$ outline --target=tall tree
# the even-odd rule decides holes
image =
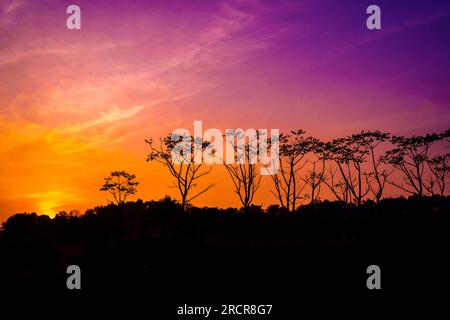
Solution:
[[[429,153],[431,145],[435,142],[443,138],[443,135],[434,133],[421,136],[414,136],[410,137],[398,136],[394,136],[391,138],[391,142],[394,146],[394,148],[386,152],[382,159],[383,161],[392,165],[402,173],[404,184],[400,184],[393,180],[388,180],[388,183],[408,193],[423,196],[426,191],[428,191],[425,179],[426,168],[429,158]]]
[[[367,151],[369,165],[367,167],[367,172],[363,173],[368,187],[374,197],[374,200],[378,203],[382,197],[387,180],[392,173],[393,170],[389,170],[385,167],[381,157],[377,157],[376,151],[377,147],[384,142],[388,141],[390,136],[388,132],[374,131],[363,131],[352,136],[353,143],[360,149]]]
[[[234,191],[238,196],[244,210],[247,213],[259,188],[261,180],[261,176],[258,170],[259,170],[256,159],[258,153],[259,145],[257,133],[246,142],[242,130],[227,130],[226,142],[232,146],[234,151],[234,159],[233,163],[224,163],[226,169],[234,185]],[[243,139],[244,143],[242,145],[238,145],[237,140]]]
[[[309,196],[310,198],[310,203],[312,204],[318,201],[320,195],[322,182],[324,181],[325,177],[326,162],[327,156],[324,149],[324,143],[319,140],[315,138],[309,138],[307,150],[310,151],[311,157],[308,161],[311,165],[311,169],[307,170],[305,177],[302,179],[310,188],[311,192]]]
[[[104,178],[104,183],[100,189],[102,191],[106,191],[110,193],[114,197],[114,201],[117,205],[124,203],[129,195],[133,195],[137,192],[137,188],[136,188],[139,183],[135,180],[136,176],[134,174],[130,174],[124,171],[113,171],[108,177]]]
[[[358,136],[353,135],[345,138],[339,138],[327,143],[324,148],[328,158],[334,161],[343,183],[345,184],[345,191],[350,193],[351,196],[358,206],[360,206],[364,197],[370,192],[369,187],[364,184],[364,176],[363,165],[369,153],[368,147],[360,143]],[[334,188],[333,184],[327,184],[329,187]]]
[[[429,187],[427,188],[429,192],[434,193],[434,186],[437,184],[439,194],[444,197],[446,187],[447,177],[450,171],[449,163],[450,159],[450,152],[445,154],[437,155],[428,160],[428,164],[432,177]],[[450,129],[448,129],[440,134],[439,135],[439,140],[447,141],[447,149],[450,142]]]
[[[300,129],[296,131],[292,131],[287,134],[280,134],[279,141],[280,145],[279,147],[280,167],[277,174],[271,176],[273,181],[275,190],[271,192],[276,196],[281,206],[284,210],[291,211],[295,211],[298,200],[302,199],[302,192],[307,184],[301,184],[301,180],[299,174],[300,170],[306,165],[305,156],[311,149],[311,142],[312,138],[305,137],[305,131]]]
[[[450,159],[450,153],[446,153],[448,154],[438,155],[428,160],[429,168],[434,178],[432,181],[436,181],[438,188],[439,194],[444,197],[446,187],[447,177],[450,172],[450,167],[449,163]],[[429,192],[434,193],[434,184],[435,183],[431,182],[428,188]]]
[[[186,210],[187,204],[196,198],[205,193],[215,185],[210,184],[199,191],[194,191],[197,186],[197,181],[211,172],[212,166],[207,167],[202,161],[196,164],[194,160],[199,153],[202,153],[209,147],[210,143],[196,140],[191,136],[181,134],[177,135],[173,134],[163,138],[160,138],[159,145],[155,146],[153,139],[146,140],[151,150],[147,157],[147,161],[155,161],[164,165],[175,179],[174,185],[177,189],[181,197],[181,203],[183,210]],[[184,142],[184,148],[178,149]]]

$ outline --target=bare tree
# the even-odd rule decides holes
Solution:
[[[449,160],[450,162],[450,153],[442,155],[438,155],[428,160],[429,168],[435,180],[431,180],[436,181],[440,195],[444,197],[446,187],[446,183],[447,177],[450,171]],[[432,181],[428,189],[431,193],[435,193],[433,191],[434,184]]]
[[[211,184],[197,192],[193,192],[197,185],[197,181],[211,172],[211,167],[205,169],[203,162],[197,163],[194,160],[199,153],[201,153],[209,147],[210,143],[196,140],[191,136],[183,135],[170,135],[164,138],[160,138],[160,143],[156,147],[152,139],[145,140],[149,145],[151,150],[147,157],[147,161],[156,161],[162,164],[168,169],[170,173],[176,180],[174,184],[181,196],[181,203],[183,210],[186,210],[186,205],[196,198],[205,193],[215,185]],[[185,148],[179,149],[179,146],[183,143]],[[175,158],[172,157],[174,154]]]
[[[437,184],[439,194],[443,196],[445,195],[446,183],[447,177],[450,171],[449,163],[450,159],[450,152],[445,154],[437,155],[427,161],[432,178],[429,185],[427,189],[430,193],[434,194],[434,186]],[[439,135],[439,140],[445,140],[450,145],[450,129],[448,129],[440,134]],[[447,144],[447,149],[449,147]]]
[[[305,176],[302,180],[310,187],[311,191],[310,196],[310,204],[314,203],[319,200],[321,189],[322,182],[324,181],[325,177],[326,160],[327,158],[326,154],[324,150],[324,143],[319,140],[315,138],[309,138],[309,143],[308,150],[312,153],[313,159],[309,161],[311,164],[311,169],[307,171]]]
[[[259,173],[256,158],[258,151],[259,144],[257,135],[249,141],[240,146],[236,142],[236,140],[244,138],[242,131],[238,130],[231,130],[227,132],[227,142],[233,145],[232,146],[234,151],[234,163],[228,163],[224,162],[225,167],[229,174],[234,186],[234,192],[237,194],[245,212],[248,212],[249,208],[253,202],[254,196],[259,188],[261,180],[261,176]]]
[[[114,201],[117,205],[124,203],[129,195],[134,195],[137,191],[136,187],[139,183],[135,181],[136,176],[134,174],[130,174],[124,171],[114,171],[108,177],[104,178],[104,183],[100,189],[100,191],[106,191],[113,195]]]
[[[367,172],[363,174],[365,178],[367,186],[373,195],[376,202],[378,203],[382,196],[388,177],[392,174],[393,170],[387,170],[383,165],[382,157],[377,157],[375,150],[380,144],[389,140],[389,133],[377,131],[363,131],[360,133],[352,135],[353,142],[364,150],[367,150],[370,164]]]
[[[432,144],[437,141],[443,138],[443,135],[439,135],[434,133],[423,136],[414,136],[410,137],[398,136],[393,136],[391,139],[391,143],[396,147],[386,152],[382,159],[383,161],[392,165],[401,172],[402,172],[404,184],[400,184],[392,180],[388,180],[388,183],[408,193],[423,196],[427,188],[424,175],[429,158],[429,151]]]
[[[339,138],[325,144],[324,149],[329,159],[334,160],[343,183],[345,183],[345,190],[350,192],[351,196],[355,201],[358,206],[360,206],[364,197],[370,192],[369,187],[364,185],[364,172],[362,166],[369,154],[368,147],[360,143],[358,136],[354,135],[344,138]],[[331,184],[326,184],[330,187],[335,187]]]
[[[301,194],[307,184],[300,184],[301,180],[298,173],[306,165],[305,156],[310,150],[311,138],[304,137],[305,131],[301,130],[293,131],[287,134],[280,134],[279,141],[280,145],[279,149],[280,163],[280,167],[277,174],[271,176],[274,184],[275,191],[271,191],[277,198],[282,208],[288,211],[295,211],[298,200],[302,199]]]

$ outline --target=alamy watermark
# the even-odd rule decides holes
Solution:
[[[69,5],[66,10],[66,13],[70,15],[66,18],[66,25],[67,29],[72,30],[80,30],[81,28],[81,10],[79,6],[72,4],[74,5]]]
[[[270,138],[268,129],[226,129],[224,134],[221,130],[214,128],[209,128],[203,132],[203,125],[202,121],[194,121],[194,127],[193,136],[188,129],[182,128],[175,129],[171,135],[171,141],[175,143],[171,150],[171,161],[176,164],[189,163],[199,164],[203,163],[211,165],[214,164],[261,165],[260,170],[260,175],[274,175],[278,172],[279,166],[279,129],[270,129]]]

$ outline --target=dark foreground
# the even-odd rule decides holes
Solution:
[[[0,287],[3,295],[18,299],[25,305],[29,299],[42,298],[65,306],[76,305],[77,309],[96,306],[113,313],[117,310],[142,311],[149,315],[138,318],[175,319],[205,319],[203,315],[191,316],[177,316],[178,306],[210,306],[218,311],[209,315],[208,319],[298,319],[308,309],[317,304],[322,306],[313,311],[318,314],[325,312],[339,313],[363,306],[372,312],[379,307],[400,303],[398,299],[407,297],[440,299],[449,289],[450,198],[436,198],[387,199],[377,205],[369,203],[360,208],[343,208],[339,204],[327,202],[301,208],[297,214],[287,214],[274,207],[264,213],[257,207],[246,213],[240,213],[233,209],[228,210],[191,208],[186,214],[170,199],[158,201],[129,203],[120,207],[112,206],[95,208],[83,215],[61,214],[53,219],[32,214],[17,214],[4,223],[0,241]],[[242,305],[273,305],[270,315],[222,315],[225,304]],[[369,265],[378,265],[381,270],[381,290],[369,290],[365,282],[369,276],[365,271]],[[68,265],[78,265],[81,270],[81,290],[67,290]]]

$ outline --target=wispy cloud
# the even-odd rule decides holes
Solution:
[[[102,125],[108,123],[115,122],[126,119],[131,118],[145,108],[142,106],[137,106],[127,109],[122,109],[114,105],[112,108],[105,112],[100,112],[100,116],[93,120],[85,122],[81,124],[70,126],[67,131],[71,132],[75,132],[83,130],[92,127]]]
[[[22,7],[26,4],[26,0],[4,0],[6,1],[0,3],[0,23],[7,23],[10,21],[11,15],[12,15]]]

